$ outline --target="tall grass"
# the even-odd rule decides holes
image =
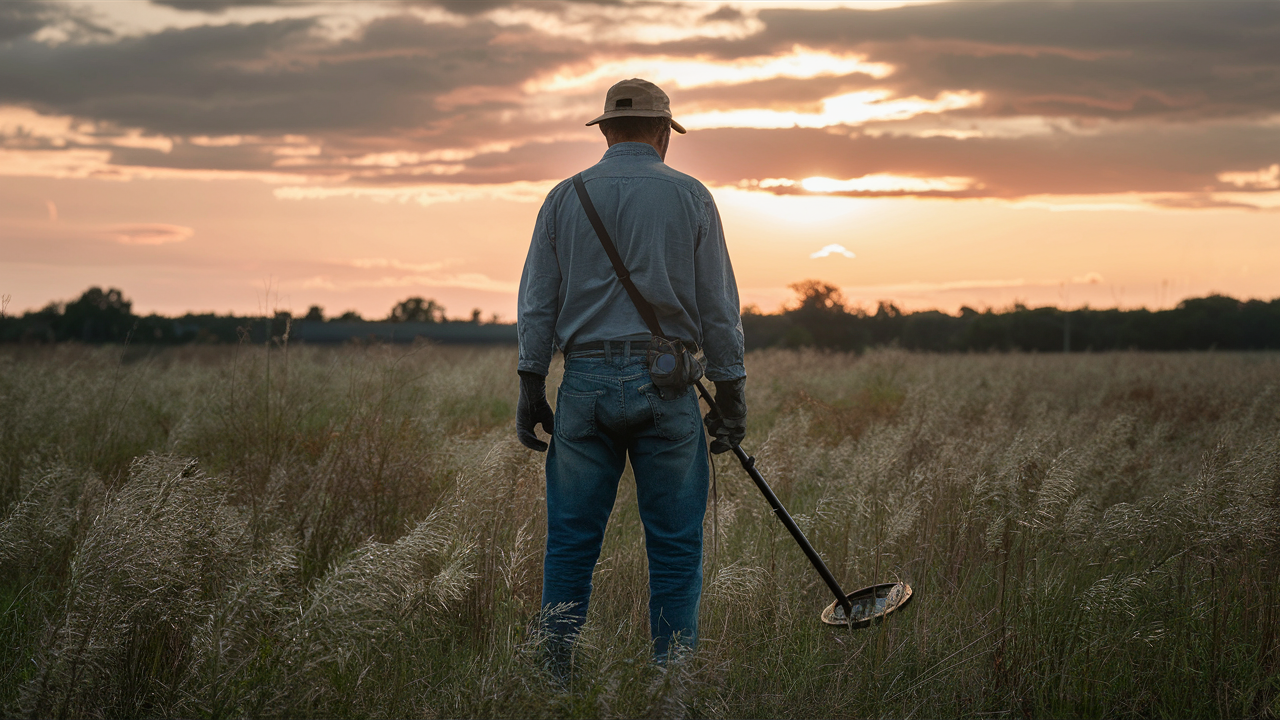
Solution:
[[[708,543],[700,650],[663,669],[648,663],[645,561],[633,487],[625,480],[605,541],[573,679],[565,686],[546,672],[536,646],[544,515],[541,460],[513,441],[514,359],[510,350],[439,348],[185,348],[156,353],[66,346],[0,354],[0,706],[8,716],[568,716],[1280,716],[1280,591],[1276,582],[1280,516],[1280,356],[1268,354],[916,355],[885,350],[860,356],[777,351],[749,355],[750,448],[773,487],[849,590],[892,578],[910,582],[918,595],[908,609],[867,631],[832,630],[817,622],[828,592],[732,458],[718,457],[718,543]]]

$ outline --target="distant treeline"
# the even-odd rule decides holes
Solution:
[[[176,318],[158,315],[136,316],[132,311],[132,304],[119,289],[92,287],[76,300],[63,303],[51,303],[42,309],[19,316],[0,315],[0,343],[50,343],[59,342],[168,344],[262,342],[269,338],[305,340],[310,336],[321,342],[368,339],[408,341],[417,336],[437,337],[453,342],[490,342],[516,338],[512,325],[499,323],[496,316],[484,321],[480,310],[473,310],[469,320],[447,320],[444,308],[432,300],[413,296],[394,305],[386,318],[367,320],[353,310],[334,317],[326,317],[321,306],[311,306],[305,315],[295,317],[287,311],[277,311],[269,316],[244,316],[189,313]]]
[[[839,350],[859,350],[874,346],[895,345],[906,349],[928,351],[972,351],[1013,350],[1046,352],[1120,350],[1239,350],[1280,349],[1280,299],[1240,301],[1223,295],[1183,300],[1176,308],[1156,311],[1149,310],[1028,308],[1019,303],[1010,309],[978,311],[965,306],[957,316],[935,311],[908,313],[885,301],[872,312],[848,307],[836,287],[813,280],[791,285],[799,297],[795,307],[773,315],[746,311],[742,320],[748,348],[813,346]]]
[[[812,279],[792,286],[798,295],[795,306],[775,314],[763,314],[749,307],[742,316],[747,348],[802,347],[855,351],[878,345],[933,352],[1011,350],[1047,352],[1121,350],[1241,350],[1280,349],[1280,299],[1242,301],[1219,295],[1184,300],[1175,308],[1161,311],[1029,308],[1019,304],[1008,309],[979,311],[965,307],[956,316],[937,311],[905,312],[885,301],[873,311],[849,307],[835,287]],[[333,343],[353,340],[406,341],[421,336],[443,342],[515,342],[514,325],[500,323],[495,316],[484,322],[478,309],[466,320],[449,320],[435,301],[414,296],[396,304],[385,319],[366,320],[353,311],[328,319],[317,305],[301,317],[278,311],[270,317],[198,314],[175,317],[133,315],[131,303],[120,290],[94,287],[72,302],[50,304],[43,309],[18,316],[0,315],[0,343],[48,343],[65,341],[164,344],[258,342],[287,336],[296,341]]]

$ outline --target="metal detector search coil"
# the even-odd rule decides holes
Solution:
[[[870,586],[848,594],[847,599],[851,611],[850,615],[846,615],[845,610],[838,601],[831,604],[822,612],[821,619],[825,624],[836,626],[849,626],[853,628],[862,628],[883,620],[887,616],[908,603],[913,595],[910,585],[900,582],[890,582]]]

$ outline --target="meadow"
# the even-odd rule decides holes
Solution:
[[[514,441],[515,359],[512,348],[223,346],[159,349],[60,345],[0,351],[0,713],[36,717],[943,717],[1276,717],[1280,709],[1280,355],[1273,353],[915,354],[891,349],[852,354],[773,350],[748,355],[749,451],[847,590],[898,578],[914,586],[913,604],[866,630],[831,629],[817,621],[828,591],[731,456],[717,457],[717,500],[709,518],[701,646],[665,669],[648,662],[645,562],[633,488],[625,477],[595,578],[595,596],[570,683],[560,685],[543,667],[535,633],[545,527],[540,456]]]

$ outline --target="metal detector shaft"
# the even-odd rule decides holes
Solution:
[[[739,445],[735,444],[731,449],[745,470],[772,508],[776,515],[792,536],[825,582],[848,617],[852,616],[851,607],[846,595],[832,573],[778,498],[755,465],[755,458],[747,454]],[[694,381],[699,393],[716,415],[721,415],[713,397],[700,381]]]

